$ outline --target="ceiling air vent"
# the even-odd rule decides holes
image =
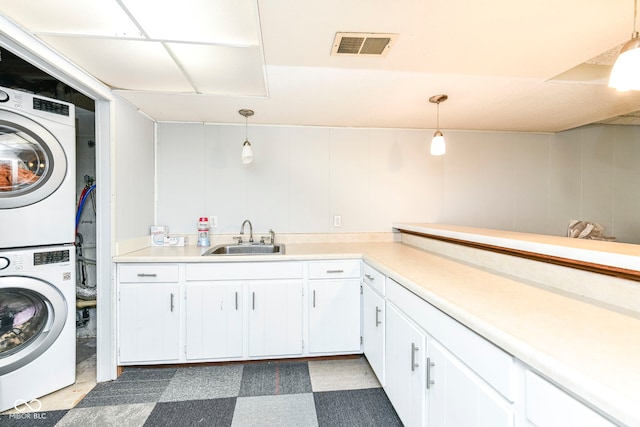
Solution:
[[[340,32],[336,34],[333,45],[331,55],[372,55],[385,56],[397,38],[399,34],[369,33],[360,33]]]

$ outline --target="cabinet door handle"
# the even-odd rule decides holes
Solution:
[[[235,295],[235,309],[238,310],[238,293],[236,290]]]
[[[170,295],[170,311],[173,312],[174,310],[174,295],[172,292]]]
[[[326,270],[326,273],[329,274],[335,274],[342,273],[345,271],[341,269],[336,269],[338,270]]]
[[[412,343],[411,346],[411,371],[415,371],[415,368],[419,367],[419,364],[415,362],[415,355],[418,350],[419,352],[419,347],[416,346],[415,343]]]
[[[435,385],[435,381],[431,379],[431,367],[435,367],[435,363],[431,361],[430,357],[428,357],[427,360],[426,381],[426,388],[430,390],[431,385]]]
[[[316,290],[313,290],[312,297],[312,305],[314,309],[316,306]]]
[[[375,326],[377,327],[382,323],[379,319],[379,314],[380,314],[382,310],[377,306],[376,307],[375,322]]]
[[[252,310],[255,310],[255,292],[252,292]]]
[[[157,277],[157,274],[155,273],[138,273],[137,276],[140,277]]]
[[[374,277],[368,274],[363,275],[369,280],[372,281],[376,280],[375,279]]]

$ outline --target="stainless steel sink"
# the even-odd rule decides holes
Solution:
[[[202,256],[231,255],[281,255],[285,253],[285,244],[276,244],[272,245],[268,244],[224,244],[222,245],[218,245],[206,251]]]

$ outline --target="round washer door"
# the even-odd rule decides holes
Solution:
[[[56,340],[63,328],[67,317],[67,304],[62,294],[53,286],[46,282],[35,278],[19,276],[0,277],[0,376],[15,370],[34,360],[46,351]]]
[[[63,147],[53,134],[37,122],[17,113],[0,109],[0,209],[18,208],[36,203],[44,199],[56,191],[63,181],[67,171],[67,160]]]

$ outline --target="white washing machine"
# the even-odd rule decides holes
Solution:
[[[0,250],[0,412],[12,408],[17,404],[28,402],[74,383],[76,354],[75,345],[75,249],[73,245],[56,246],[11,250]]]
[[[0,234],[0,248],[12,248],[70,243],[75,241],[75,105],[68,103],[16,90],[0,87],[0,223],[2,230]]]

